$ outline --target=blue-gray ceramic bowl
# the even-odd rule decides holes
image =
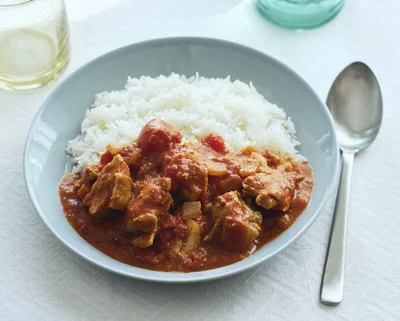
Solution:
[[[90,62],[75,72],[59,85],[46,100],[34,120],[27,138],[24,163],[25,178],[30,197],[38,213],[50,229],[64,244],[87,260],[107,270],[138,279],[163,282],[181,283],[211,280],[235,274],[253,267],[271,258],[291,244],[307,230],[324,208],[338,172],[339,152],[332,120],[326,107],[313,90],[301,77],[279,61],[267,55],[244,46],[220,40],[200,38],[168,38],[137,43],[108,53]],[[206,77],[226,77],[252,83],[267,99],[283,108],[294,122],[301,144],[300,151],[309,161],[313,168],[315,179],[315,184],[311,200],[307,208],[290,228],[277,238],[246,259],[231,265],[207,271],[188,273],[173,273],[159,272],[138,268],[121,263],[107,256],[90,245],[75,232],[64,216],[58,197],[58,184],[64,173],[69,169],[70,161],[65,152],[67,142],[79,134],[81,122],[96,93],[123,88],[128,76],[138,77],[144,75],[155,76],[173,72],[180,73],[189,76],[197,72]]]

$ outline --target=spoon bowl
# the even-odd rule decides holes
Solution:
[[[383,114],[382,101],[382,97],[379,85],[377,79],[371,69],[365,64],[361,62],[355,62],[350,65],[341,72],[333,83],[327,98],[327,105],[333,117],[340,147],[343,151],[350,152],[357,152],[369,146],[375,139],[378,134],[381,125]]]

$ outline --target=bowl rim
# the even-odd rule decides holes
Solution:
[[[285,249],[294,242],[307,231],[321,213],[326,205],[336,183],[338,178],[340,153],[333,120],[326,105],[304,78],[281,61],[267,53],[252,48],[242,44],[217,38],[203,37],[177,36],[179,37],[166,37],[158,38],[137,42],[112,50],[89,61],[75,70],[69,75],[55,88],[51,92],[44,101],[33,119],[28,132],[25,143],[23,157],[23,168],[25,184],[30,198],[36,211],[49,229],[61,242],[71,250],[89,262],[99,267],[111,272],[139,280],[163,283],[193,283],[213,280],[235,275],[244,271],[255,267],[266,261]],[[198,272],[180,273],[182,272],[162,272],[149,270],[136,267],[130,272],[121,271],[117,269],[110,267],[105,263],[97,260],[87,255],[80,249],[67,242],[48,221],[46,217],[42,212],[33,187],[28,180],[28,175],[30,175],[29,162],[29,154],[34,131],[38,124],[40,118],[48,105],[48,101],[52,100],[62,89],[64,84],[72,82],[75,76],[83,72],[87,69],[116,54],[145,46],[176,42],[197,43],[208,44],[206,43],[222,44],[246,51],[257,55],[266,57],[279,67],[295,76],[312,94],[323,107],[332,130],[334,167],[332,170],[332,179],[322,199],[308,221],[299,230],[295,235],[284,244],[278,247],[273,251],[255,261],[243,266],[236,267],[236,263],[243,262],[247,258],[227,266]],[[151,274],[158,274],[148,276],[135,272],[135,269],[148,271]]]

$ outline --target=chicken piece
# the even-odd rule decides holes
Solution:
[[[108,213],[110,209],[114,209],[124,211],[131,199],[132,195],[131,188],[133,183],[130,175],[129,168],[120,155],[116,155],[111,162],[104,166],[100,173],[89,194],[87,194],[83,201],[83,204],[89,207],[89,213],[96,217],[103,217]]]
[[[113,146],[115,145],[108,144],[106,147],[107,152],[109,152],[113,157],[118,154],[120,154],[122,147],[120,146]]]
[[[103,165],[99,164],[95,164],[87,167],[84,170],[81,178],[75,183],[74,188],[77,192],[78,196],[83,200],[90,191],[93,184],[97,179],[102,169]]]
[[[114,186],[111,197],[110,202],[110,207],[116,210],[124,211],[129,203],[132,197],[132,187],[133,183],[131,177],[128,175],[120,173],[115,173],[115,177]]]
[[[240,169],[239,173],[242,178],[246,178],[247,177],[256,174],[254,173],[264,172],[266,173],[271,172],[272,169],[269,167],[267,158],[264,157],[260,152],[256,151],[247,150],[246,152],[249,153],[248,157],[243,157],[241,160],[240,165]],[[241,152],[244,153],[244,151]]]
[[[154,211],[150,211],[148,212],[140,215],[134,218],[130,219],[125,219],[125,230],[129,232],[136,232],[141,231],[147,233],[155,231],[157,229],[158,221],[158,217],[157,217],[155,212]]]
[[[236,191],[231,191],[216,198],[215,204],[213,204],[212,211],[212,217],[215,225],[203,241],[208,242],[215,243],[219,242],[222,248],[232,251],[246,250],[249,246],[258,236],[261,230],[262,218],[261,213],[253,210],[240,198],[240,194]]]
[[[125,214],[124,227],[127,232],[142,232],[142,235],[133,240],[133,244],[138,247],[143,248],[151,246],[153,243],[159,220],[159,215],[167,213],[174,203],[171,195],[169,192],[171,188],[171,183],[170,179],[160,179],[157,181],[144,183],[140,190],[139,195],[129,203]]]
[[[281,158],[276,154],[267,150],[266,149],[263,153],[263,155],[267,160],[268,166],[271,167],[276,168],[281,162]]]
[[[225,193],[227,192],[236,190],[241,191],[242,187],[242,179],[237,175],[231,175],[216,183],[218,187],[218,188],[221,193]]]
[[[79,180],[85,183],[89,182],[93,182],[97,179],[100,174],[101,170],[102,170],[103,166],[99,164],[96,164],[86,167],[83,173],[81,180]]]
[[[171,178],[174,192],[178,192],[182,196],[184,200],[191,201],[198,201],[207,189],[208,181],[207,171],[204,165],[203,167],[198,160],[198,154],[192,151],[188,153],[184,148],[175,150],[170,154],[165,157],[163,173],[166,176]]]
[[[231,217],[228,217],[224,220],[220,244],[222,248],[231,251],[237,251],[244,250],[248,249],[250,245],[258,236],[260,232],[261,228],[262,217],[260,212],[256,212],[260,215],[256,218],[260,221],[260,225],[254,224],[249,224],[239,219]]]
[[[82,200],[84,200],[87,195],[89,194],[92,188],[92,184],[90,183],[85,183],[81,185],[78,187],[77,194],[81,199]],[[78,182],[77,183],[78,185]]]
[[[106,151],[101,157],[101,164],[107,164],[115,155],[120,154],[123,158],[127,165],[132,168],[139,169],[142,164],[142,150],[138,147],[138,143],[135,141],[127,145],[123,146],[116,146],[108,144],[106,147]]]
[[[142,150],[145,155],[152,152],[159,152],[166,151],[170,146],[172,144],[180,143],[182,139],[181,134],[177,131],[170,125],[160,119],[156,118],[147,123],[143,128],[139,136],[138,141],[138,145]]]
[[[139,169],[142,164],[142,158],[143,160],[142,152],[141,148],[138,147],[136,142],[132,143],[121,148],[122,149],[118,152],[123,158],[127,165],[132,168]]]
[[[255,199],[256,204],[268,210],[271,209],[283,211],[287,211],[290,207],[291,203],[293,199],[296,186],[297,176],[289,173],[285,173],[278,170],[274,170],[269,173],[257,173],[246,178],[243,182],[243,191],[244,195],[249,195],[256,198]]]
[[[133,240],[133,245],[140,248],[145,248],[149,247],[153,244],[155,237],[156,230],[152,232],[146,233],[138,237]]]
[[[266,173],[271,172],[271,168],[268,166],[268,162],[266,158],[259,152],[255,152],[252,152],[250,157],[257,162],[258,168],[257,167],[257,172],[264,172]]]

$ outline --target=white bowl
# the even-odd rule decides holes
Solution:
[[[322,212],[338,171],[339,159],[339,151],[332,120],[327,108],[312,89],[303,79],[282,63],[262,53],[238,44],[218,40],[201,38],[168,38],[137,43],[108,53],[90,62],[72,74],[47,98],[34,120],[27,138],[24,163],[25,177],[28,190],[36,210],[50,229],[64,244],[87,260],[105,269],[127,276],[143,280],[180,283],[210,280],[232,275],[251,268],[272,257],[287,247],[308,229],[318,215]],[[156,76],[172,72],[183,74],[190,76],[197,72],[206,77],[225,77],[230,75],[232,80],[239,79],[245,82],[252,82],[259,92],[265,96],[269,101],[282,107],[294,122],[301,145],[299,151],[306,157],[313,168],[315,179],[315,185],[309,205],[292,226],[278,237],[247,258],[234,264],[207,271],[186,273],[157,272],[130,266],[115,260],[94,248],[78,235],[65,218],[58,198],[58,184],[64,173],[70,169],[70,160],[65,151],[67,142],[79,134],[81,122],[96,93],[123,88],[128,76],[138,77],[143,75]]]

